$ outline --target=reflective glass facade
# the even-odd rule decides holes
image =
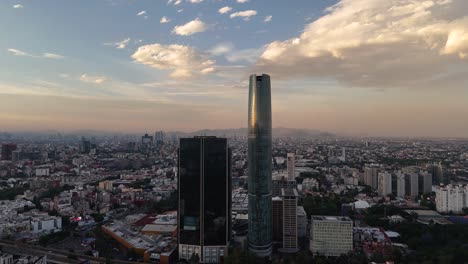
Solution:
[[[267,256],[271,254],[272,240],[272,170],[271,166],[272,162],[272,129],[271,98],[270,77],[264,74],[263,76],[250,75],[249,99],[248,122],[248,165],[249,175],[248,180],[249,202],[249,230],[248,235],[249,249],[258,256]]]

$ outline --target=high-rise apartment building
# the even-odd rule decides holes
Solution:
[[[468,186],[456,185],[448,185],[444,186],[436,186],[436,200],[435,198],[436,205],[436,210],[441,213],[462,213],[464,208],[468,207]]]
[[[179,201],[178,208],[178,221],[179,259],[189,260],[194,254],[203,263],[219,263],[223,257],[227,255],[229,243],[231,236],[231,192],[230,151],[226,138],[206,137],[197,137],[180,139],[179,155],[178,188]]]
[[[272,126],[270,77],[264,73],[262,76],[250,75],[249,96],[248,123],[248,169],[249,173],[248,178],[249,205],[248,230],[248,238],[249,250],[258,256],[267,256],[271,255],[272,247],[272,191],[271,187],[272,183]]]
[[[388,195],[392,193],[392,174],[388,172],[384,172],[382,173],[378,173],[378,192],[380,196],[384,196]]]
[[[446,185],[450,183],[450,180],[448,175],[444,175],[443,170],[442,164],[439,162],[440,163],[435,163],[429,164],[425,167],[427,167],[427,171],[432,175],[432,181],[433,185],[444,184]]]
[[[419,186],[419,193],[431,193],[432,191],[432,174],[429,173],[424,171],[420,171],[419,174],[418,182]]]
[[[376,190],[378,187],[378,174],[379,166],[375,164],[369,164],[371,165],[366,165],[366,167],[364,169],[364,184],[369,185],[372,189]]]
[[[396,176],[397,187],[396,194],[397,197],[404,198],[406,193],[406,188],[405,184],[406,184],[405,178],[405,174],[404,174],[399,171],[400,172],[397,172],[395,176]]]
[[[310,245],[310,250],[314,255],[333,256],[339,256],[353,250],[353,222],[349,217],[337,216],[311,216]]]
[[[295,181],[295,153],[288,153],[287,156],[287,173],[288,171],[287,180],[290,181]]]
[[[406,174],[405,175],[405,193],[407,197],[408,195],[411,199],[415,199],[418,196],[419,192],[419,174],[417,173],[408,173]]]

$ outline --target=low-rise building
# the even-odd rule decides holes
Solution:
[[[353,222],[349,217],[335,216],[311,216],[310,245],[310,251],[314,254],[328,256],[339,256],[353,250]]]

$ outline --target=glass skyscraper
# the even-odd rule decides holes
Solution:
[[[271,255],[272,247],[272,144],[272,126],[271,99],[270,76],[264,74],[260,76],[250,75],[249,98],[248,123],[248,169],[249,173],[248,182],[249,204],[248,231],[248,238],[249,250],[258,256],[267,256]]]
[[[179,202],[178,210],[179,250],[179,258],[189,260],[194,254],[202,263],[219,263],[223,256],[227,255],[231,232],[230,228],[231,222],[231,192],[230,151],[226,138],[206,137],[197,137],[193,138],[180,138],[178,180]]]

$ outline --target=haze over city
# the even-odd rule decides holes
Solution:
[[[273,127],[307,128],[348,135],[431,137],[467,137],[468,93],[468,20],[466,14],[468,2],[463,0],[406,1],[343,0],[339,1],[196,0],[142,1],[130,0],[54,1],[3,0],[0,5],[0,131],[42,131],[47,130],[70,131],[85,129],[118,132],[142,132],[156,129],[190,131],[209,128],[214,129],[247,127],[248,75],[266,73],[272,77]]]

